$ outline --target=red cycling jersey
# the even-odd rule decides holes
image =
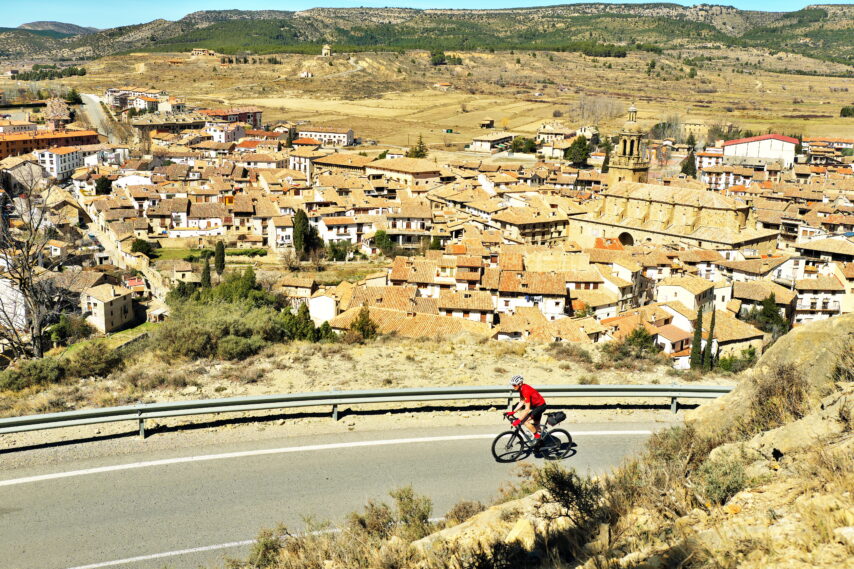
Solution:
[[[545,400],[538,391],[529,385],[525,384],[522,384],[519,391],[521,398],[529,403],[532,408],[545,404]]]

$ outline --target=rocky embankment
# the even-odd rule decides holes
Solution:
[[[315,567],[327,569],[352,566],[415,568],[558,567],[650,569],[678,567],[777,568],[851,567],[854,550],[854,313],[798,328],[778,341],[742,379],[733,393],[689,413],[685,426],[653,435],[645,451],[602,479],[590,479],[551,463],[518,484],[512,500],[475,513],[460,523],[433,533],[412,531],[419,526],[402,515],[399,520],[370,503],[363,514],[354,514],[346,528],[335,537],[294,536],[275,545],[261,540],[252,555],[255,562],[263,555],[272,568]]]

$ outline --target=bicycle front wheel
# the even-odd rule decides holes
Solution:
[[[521,437],[515,431],[506,431],[499,434],[494,440],[492,446],[492,453],[495,460],[502,463],[515,462],[525,451]]]
[[[551,429],[544,439],[540,449],[543,457],[549,460],[558,460],[566,457],[572,449],[573,442],[570,433],[563,429]]]

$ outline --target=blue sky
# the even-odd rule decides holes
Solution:
[[[176,20],[191,12],[202,10],[227,9],[241,9],[245,10],[262,9],[300,10],[318,6],[327,7],[357,7],[361,6],[384,7],[389,6],[419,8],[460,8],[479,9],[564,4],[572,2],[509,0],[469,0],[463,3],[458,0],[296,0],[291,1],[273,0],[145,0],[141,2],[106,2],[102,0],[0,0],[1,26],[14,27],[31,21],[48,20],[105,28],[146,22],[159,18]],[[753,0],[722,0],[720,4],[733,5],[741,9],[789,11],[797,10],[813,2],[792,0],[779,0],[770,6],[767,1]],[[699,4],[699,0],[695,2],[675,2],[684,5]],[[832,1],[823,3],[845,3]],[[711,4],[717,3],[706,0]]]

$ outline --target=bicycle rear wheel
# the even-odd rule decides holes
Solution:
[[[573,444],[571,436],[569,432],[563,429],[551,429],[545,437],[541,446],[540,451],[543,457],[548,460],[558,460],[566,457],[570,453]]]
[[[521,437],[515,431],[506,431],[499,434],[494,440],[492,446],[492,453],[495,460],[502,463],[515,462],[526,451]]]

